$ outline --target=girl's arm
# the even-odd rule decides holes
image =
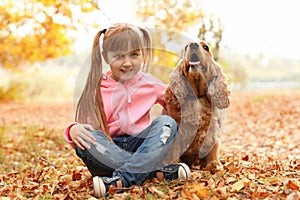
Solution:
[[[71,123],[66,128],[64,132],[64,138],[74,149],[76,146],[83,150],[88,149],[90,149],[90,145],[87,143],[94,145],[96,144],[96,140],[95,137],[89,132],[94,130],[92,126],[89,124]]]

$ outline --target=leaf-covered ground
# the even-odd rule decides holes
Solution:
[[[192,179],[184,182],[176,181],[169,183],[158,182],[154,180],[148,181],[142,186],[132,188],[120,194],[112,194],[107,198],[118,199],[300,199],[300,105],[300,91],[275,91],[271,92],[234,92],[232,96],[232,104],[227,112],[226,125],[221,137],[223,142],[221,160],[224,166],[224,170],[214,174],[196,169],[192,170]],[[0,199],[93,199],[91,176],[84,165],[76,156],[71,147],[64,142],[62,135],[63,128],[73,119],[72,103],[30,103],[0,102]]]

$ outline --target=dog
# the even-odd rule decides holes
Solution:
[[[227,84],[227,77],[222,71],[221,67],[214,59],[210,48],[204,40],[199,42],[191,42],[186,45],[183,51],[183,55],[176,67],[170,75],[170,82],[164,94],[164,99],[166,103],[164,113],[175,119],[179,127],[178,136],[172,148],[173,153],[173,157],[179,157],[179,161],[186,163],[191,167],[199,164],[201,168],[215,172],[221,170],[223,167],[219,159],[219,154],[221,142],[220,139],[220,133],[224,123],[224,110],[230,106],[230,90]]]

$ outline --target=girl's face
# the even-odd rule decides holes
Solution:
[[[107,60],[109,65],[112,72],[111,78],[112,78],[117,81],[122,82],[132,79],[140,70],[143,64],[143,60],[142,51],[140,50],[132,50],[134,51],[127,52],[123,52],[119,51],[115,52],[108,52],[107,55]]]

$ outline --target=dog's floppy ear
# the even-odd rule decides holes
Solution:
[[[208,92],[210,96],[212,104],[212,106],[215,106],[220,109],[224,109],[230,106],[230,91],[227,84],[227,78],[225,74],[222,71],[221,67],[215,62],[214,62],[211,67],[212,67],[212,72],[213,76],[212,80],[211,80],[208,88]]]
[[[181,104],[184,102],[184,101],[188,91],[187,90],[184,80],[184,78],[182,74],[182,70],[184,70],[183,61],[181,60],[177,65],[175,69],[170,75],[169,80],[171,80],[170,84],[170,88],[172,92],[173,92],[177,99],[180,105]]]

